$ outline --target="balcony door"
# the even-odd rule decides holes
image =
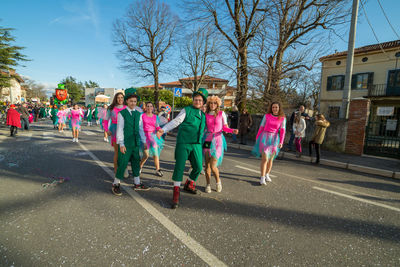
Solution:
[[[395,69],[397,70],[390,70],[388,76],[388,80],[386,94],[390,96],[400,96],[400,69]]]

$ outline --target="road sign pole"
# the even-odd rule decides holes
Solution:
[[[173,98],[173,103],[172,110],[171,119],[175,118],[174,117],[174,103],[175,93],[174,91]]]

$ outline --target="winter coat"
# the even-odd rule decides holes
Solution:
[[[295,135],[295,137],[299,137],[304,138],[305,136],[306,125],[305,118],[304,120],[302,116],[299,121],[299,123],[293,123],[293,132]]]
[[[324,140],[326,130],[330,125],[330,123],[328,121],[324,120],[317,120],[315,123],[315,128],[313,136],[311,140],[314,142],[318,144],[322,144]]]
[[[253,122],[252,119],[251,115],[248,113],[244,114],[242,114],[240,115],[239,124],[239,131],[240,135],[242,135],[247,134],[248,130],[251,126]]]
[[[6,124],[10,126],[15,126],[19,128],[21,128],[20,113],[18,113],[18,111],[10,107],[7,113],[7,119]]]
[[[230,128],[237,129],[238,127],[239,112],[237,111],[232,111],[229,116],[230,120]]]

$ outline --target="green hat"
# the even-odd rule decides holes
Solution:
[[[91,104],[87,104],[89,105],[86,107],[91,108]]]
[[[124,100],[126,101],[128,97],[128,96],[132,95],[136,95],[137,96],[137,100],[139,103],[140,99],[140,98],[137,94],[137,89],[135,88],[127,88],[126,90],[125,88],[125,93]]]
[[[203,97],[204,103],[205,104],[207,102],[208,92],[207,90],[203,88],[199,88],[198,90],[193,92],[192,97],[193,98],[197,95],[201,95]]]

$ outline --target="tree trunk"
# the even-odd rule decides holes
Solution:
[[[236,97],[235,102],[240,112],[241,113],[246,107],[247,98],[248,80],[248,76],[247,55],[247,47],[246,45],[242,45],[239,50],[239,56],[240,60],[238,72],[239,84],[238,92]]]
[[[159,77],[158,68],[155,61],[154,63],[153,61],[154,78],[154,100],[156,109],[158,110],[159,106]]]

